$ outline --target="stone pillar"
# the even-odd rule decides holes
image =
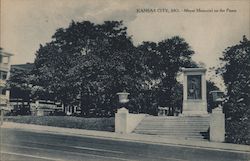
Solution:
[[[185,68],[181,71],[183,71],[183,106],[182,115],[188,115],[186,116],[193,115],[201,115],[208,114],[207,111],[207,107],[206,88],[206,76],[205,78],[206,69],[204,68]]]
[[[187,101],[187,73],[185,72],[183,72],[183,101]]]
[[[9,100],[10,98],[10,90],[6,90],[6,94],[4,95],[6,95],[6,99]]]
[[[218,108],[213,109],[212,112],[210,119],[210,141],[219,142],[224,142],[225,140],[225,116],[223,112],[222,113],[222,108],[216,107]]]
[[[202,74],[202,100],[207,103],[207,93],[206,80],[205,72],[203,73]]]
[[[123,107],[123,108],[118,109],[117,113],[115,113],[115,132],[118,133],[128,133],[128,117],[129,113],[127,109]]]

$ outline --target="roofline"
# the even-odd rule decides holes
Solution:
[[[36,64],[34,63],[26,62],[28,63],[16,64],[11,64],[14,66],[25,65],[30,64],[28,65],[32,64]]]
[[[0,51],[0,55],[11,56],[15,55],[14,54],[3,51]]]
[[[14,66],[11,65],[11,69],[26,70],[28,69],[25,68]]]

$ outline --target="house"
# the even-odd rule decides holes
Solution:
[[[9,76],[10,66],[10,59],[13,54],[3,51],[0,47],[0,105],[1,109],[5,111],[9,111],[10,110],[9,101],[9,90],[6,90],[6,80],[7,80]]]

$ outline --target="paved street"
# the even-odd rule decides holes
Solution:
[[[30,132],[21,130],[7,129],[2,129],[1,161],[8,161],[12,160],[19,161],[75,161],[96,160],[102,161],[104,160],[111,161],[115,160],[126,161],[140,160],[163,161],[211,161],[237,161],[250,160],[250,154],[246,152],[236,152],[221,150],[212,150],[178,146],[164,145],[148,144],[135,142],[119,141],[110,140],[85,137],[69,136],[61,135]]]

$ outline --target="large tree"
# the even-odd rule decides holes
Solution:
[[[159,106],[165,106],[173,108],[181,108],[182,102],[182,87],[177,81],[177,77],[182,67],[196,67],[196,64],[191,60],[191,56],[195,53],[194,52],[186,41],[182,38],[176,36],[171,38],[161,41],[157,43],[153,42],[145,42],[138,47],[144,54],[145,65],[148,70],[149,79],[147,81],[152,89],[154,89],[155,93],[154,98],[158,105]]]
[[[250,42],[244,35],[242,40],[239,44],[229,47],[223,52],[223,56],[221,59],[223,67],[221,67],[218,71],[222,76],[224,80],[227,90],[227,95],[225,103],[223,105],[226,117],[226,137],[227,141],[235,143],[250,144],[250,84]]]
[[[10,72],[11,74],[9,80],[7,81],[8,85],[8,88],[12,89],[11,90],[11,98],[15,98],[22,99],[24,101],[29,101],[30,97],[31,90],[30,81],[31,81],[30,76],[30,72],[26,70],[20,70],[13,68],[12,68]]]
[[[66,105],[79,104],[82,108],[82,112],[87,113],[91,109],[101,107],[106,108],[114,108],[114,102],[117,92],[124,90],[130,91],[132,95],[136,95],[143,84],[142,78],[143,70],[142,62],[140,62],[140,54],[133,45],[129,36],[127,36],[126,27],[123,26],[122,22],[112,21],[107,21],[100,25],[98,24],[94,24],[88,21],[82,22],[72,22],[68,28],[64,29],[58,29],[56,33],[53,36],[53,41],[41,47],[37,53],[37,57],[35,62],[38,79],[38,85],[45,87],[49,91],[53,91],[56,97]]]
[[[181,99],[181,87],[176,80],[177,75],[181,67],[191,67],[195,64],[190,60],[193,52],[185,40],[179,37],[174,37],[157,43],[151,42],[145,42],[136,48],[133,44],[131,38],[127,33],[127,28],[123,26],[123,22],[113,21],[108,21],[101,24],[95,24],[88,21],[78,22],[73,21],[68,28],[59,28],[52,37],[54,39],[40,48],[37,52],[37,56],[35,62],[35,68],[34,73],[36,74],[37,86],[45,88],[48,92],[53,93],[57,100],[61,101],[66,105],[81,105],[83,115],[88,115],[90,109],[96,109],[107,110],[113,114],[118,105],[116,92],[126,91],[130,93],[131,100],[127,106],[131,112],[146,112],[155,113],[158,105],[168,106],[170,107],[179,106]]]

